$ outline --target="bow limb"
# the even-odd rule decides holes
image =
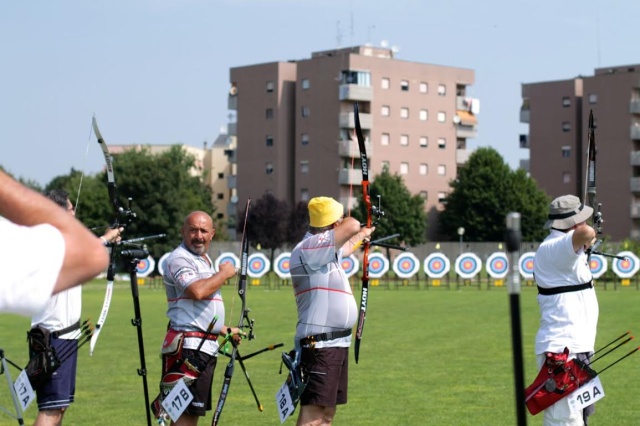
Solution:
[[[241,302],[241,307],[240,318],[238,324],[238,329],[242,330],[248,327],[248,340],[254,339],[253,330],[253,320],[249,319],[248,314],[250,310],[246,306],[247,268],[248,270],[248,244],[247,225],[251,199],[247,199],[243,229],[240,268],[240,272],[237,291]],[[238,353],[237,344],[233,337],[231,328],[227,328],[227,339],[231,344],[233,348],[229,361],[225,370],[223,385],[218,400],[212,422],[212,426],[217,425],[227,398],[234,371],[234,365],[237,358],[241,365],[258,406],[259,410],[263,410],[262,406],[258,400],[257,396],[248,376],[241,357]]]
[[[355,130],[359,146],[362,174],[362,193],[367,215],[366,220],[366,227],[370,228],[372,225],[372,215],[373,211],[370,196],[368,172],[368,160],[366,150],[365,140],[362,131],[359,118],[358,104],[354,103]],[[356,364],[359,358],[359,350],[366,318],[367,305],[369,285],[369,276],[368,272],[369,266],[369,262],[368,258],[369,252],[370,242],[366,239],[363,244],[363,261],[362,284],[362,291],[358,321],[356,332],[356,337],[354,351]]]

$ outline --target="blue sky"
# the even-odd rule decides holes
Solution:
[[[91,174],[102,169],[104,160],[90,132],[91,118],[95,113],[107,144],[153,143],[160,144],[182,143],[197,146],[213,141],[228,118],[226,103],[230,67],[273,61],[308,58],[313,51],[369,43],[379,45],[384,40],[399,48],[398,59],[475,69],[477,79],[469,94],[481,100],[478,135],[468,147],[493,146],[513,168],[529,151],[518,148],[518,135],[528,130],[519,120],[521,83],[565,79],[580,75],[593,75],[593,68],[640,63],[637,23],[640,12],[640,0],[542,0],[535,2],[515,0],[464,0],[435,2],[427,0],[114,0],[105,1],[69,0],[1,1],[0,12],[0,164],[16,175],[44,184],[74,167]]]

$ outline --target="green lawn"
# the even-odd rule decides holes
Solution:
[[[440,288],[420,289],[402,286],[398,289],[373,287],[370,293],[368,316],[358,365],[351,354],[349,404],[339,407],[334,425],[433,425],[442,426],[515,425],[509,298],[505,288],[486,290],[464,287],[458,290]],[[140,365],[136,329],[131,324],[133,305],[129,284],[121,282],[116,284],[110,313],[92,358],[88,356],[88,344],[81,349],[76,400],[65,417],[65,425],[144,425],[145,415],[142,381],[136,372]],[[247,293],[247,304],[255,321],[256,340],[241,344],[241,353],[247,354],[273,343],[285,342],[285,347],[246,360],[246,365],[264,409],[262,413],[258,411],[241,369],[237,365],[221,423],[231,425],[279,425],[274,396],[286,377],[279,374],[280,352],[291,348],[296,318],[291,288],[270,289],[252,286]],[[636,355],[603,373],[601,378],[606,396],[598,405],[590,426],[637,425],[635,390],[640,380],[640,357]],[[160,370],[159,350],[167,323],[164,289],[141,286],[140,295],[150,399],[156,396]],[[638,331],[637,307],[640,300],[640,292],[633,288],[599,291],[600,315],[598,342],[600,346],[628,330]],[[0,345],[9,359],[23,366],[27,361],[26,334],[30,320],[18,316],[0,315]],[[534,288],[526,287],[521,296],[526,383],[530,383],[537,374],[533,352],[533,341],[537,326],[538,314]],[[85,285],[83,300],[83,317],[97,318],[104,294],[104,283]],[[240,301],[232,287],[224,287],[228,321],[234,325],[238,320]],[[4,374],[0,379],[0,406],[12,409]],[[218,399],[226,358],[218,366],[214,383],[214,405]],[[25,424],[32,424],[37,411],[34,403],[25,414]],[[7,414],[0,412],[0,425],[17,424]],[[541,425],[541,416],[528,417],[528,425]],[[200,424],[211,424],[210,414]],[[620,355],[634,348],[629,343]]]

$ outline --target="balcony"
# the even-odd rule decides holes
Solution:
[[[360,156],[360,152],[358,142],[350,140],[338,140],[339,148],[339,156],[342,157],[353,158],[357,158]],[[371,145],[368,139],[365,142],[365,148],[367,153],[367,157],[371,157],[372,154]]]
[[[638,229],[632,229],[629,235],[630,239],[635,240],[640,240],[640,230]]]
[[[630,113],[633,114],[640,114],[640,99],[632,99],[630,102]]]
[[[638,202],[631,204],[630,213],[630,217],[634,219],[636,219],[640,218],[640,203],[636,203]]]
[[[362,170],[358,169],[343,169],[339,171],[339,185],[360,185],[362,181]]]
[[[520,112],[520,122],[523,123],[530,123],[530,110],[528,109],[521,109]]]
[[[343,84],[339,86],[339,101],[358,101],[371,102],[373,98],[373,91],[372,87],[352,84]]]
[[[637,193],[640,192],[640,177],[633,177],[631,178],[630,179],[630,188],[631,192]]]
[[[457,124],[456,127],[456,137],[459,138],[475,138],[477,135],[477,131],[476,126],[470,126],[461,124]]]
[[[456,163],[459,165],[465,164],[468,160],[470,156],[470,151],[466,149],[457,149],[456,152]]]
[[[228,123],[227,126],[227,132],[229,136],[237,136],[237,122],[232,122],[234,123]]]
[[[346,113],[340,113],[339,118],[339,127],[351,129],[355,128],[355,116],[353,112]],[[372,115],[367,113],[359,113],[360,123],[362,129],[372,129]]]
[[[237,188],[237,177],[234,175],[228,175],[226,181],[227,179],[227,188],[229,189],[233,189]]]
[[[230,95],[232,94],[228,95],[228,105],[227,109],[232,110],[237,110],[237,95]]]
[[[631,126],[630,131],[630,138],[634,140],[640,140],[640,125],[635,123]]]
[[[632,151],[630,154],[630,165],[633,166],[640,166],[640,151]]]

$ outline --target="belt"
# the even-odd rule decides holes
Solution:
[[[197,331],[186,331],[184,332],[183,333],[184,337],[194,337],[209,340],[215,341],[219,338],[217,334],[206,333]]]
[[[346,329],[338,331],[326,333],[322,333],[305,337],[300,340],[300,344],[303,346],[319,342],[331,340],[339,338],[346,337],[352,334],[352,329]]]
[[[52,332],[51,335],[53,338],[57,338],[62,335],[66,334],[79,329],[80,327],[80,321],[79,321],[67,327],[57,331]]]
[[[557,287],[551,288],[544,288],[537,286],[539,294],[544,295],[554,295],[563,293],[581,291],[587,289],[593,288],[592,280],[590,282],[583,284],[568,286]]]

